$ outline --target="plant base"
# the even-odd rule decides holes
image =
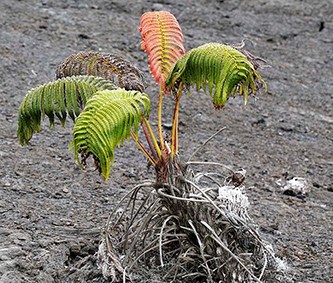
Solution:
[[[201,173],[195,174],[187,168],[186,173],[174,176],[168,183],[156,185],[152,182],[148,182],[135,187],[120,203],[110,216],[100,248],[100,264],[104,276],[118,282],[122,276],[123,282],[142,265],[150,269],[160,268],[164,282],[182,281],[209,282],[261,282],[274,277],[278,273],[280,260],[275,257],[272,247],[260,237],[257,231],[257,227],[250,218],[247,211],[249,202],[241,187],[233,185],[231,181],[237,177],[236,172],[231,176],[225,176],[215,173]]]

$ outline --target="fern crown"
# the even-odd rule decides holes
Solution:
[[[93,156],[97,166],[104,178],[108,178],[114,159],[115,148],[131,137],[149,161],[156,169],[158,182],[167,180],[169,165],[177,160],[178,152],[178,125],[181,93],[184,87],[196,86],[197,90],[202,88],[211,94],[215,108],[223,108],[231,95],[244,95],[245,104],[250,94],[255,94],[261,86],[266,86],[263,80],[256,70],[259,66],[257,58],[242,48],[244,44],[234,47],[218,43],[209,43],[193,49],[185,54],[182,31],[176,19],[171,13],[164,11],[146,12],[141,16],[139,29],[142,37],[142,47],[148,54],[150,70],[157,83],[160,84],[157,107],[157,120],[158,140],[147,118],[150,112],[150,101],[148,95],[144,93],[143,75],[134,65],[119,57],[110,54],[95,52],[79,52],[67,57],[63,63],[58,66],[56,73],[57,80],[30,90],[23,100],[19,108],[17,133],[21,144],[27,144],[34,134],[41,131],[41,120],[47,115],[51,128],[57,118],[63,127],[68,116],[74,121],[73,138],[71,145],[74,150],[75,159],[84,167],[88,156]],[[162,127],[162,112],[163,96],[171,91],[176,93],[170,139],[166,142]],[[140,123],[147,143],[142,143],[138,136],[138,128]]]

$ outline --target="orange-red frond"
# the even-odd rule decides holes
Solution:
[[[140,21],[139,32],[141,32],[142,38],[142,48],[147,52],[149,59],[150,70],[157,83],[161,83],[161,87],[165,92],[165,81],[171,68],[180,57],[186,53],[183,44],[183,36],[182,31],[175,17],[170,12],[164,11],[155,11],[153,12],[146,12],[141,16]]]

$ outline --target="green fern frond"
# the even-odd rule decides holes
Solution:
[[[169,73],[166,83],[167,87],[171,88],[175,86],[180,82],[191,86],[196,85],[197,90],[203,88],[205,92],[207,87],[210,94],[213,98],[213,103],[216,108],[224,108],[229,97],[238,93],[243,96],[246,104],[250,93],[255,94],[258,87],[265,84],[262,78],[251,63],[244,54],[230,46],[217,43],[209,43],[193,49],[188,52],[188,53],[178,60]]]
[[[76,120],[73,131],[73,137],[72,146],[74,150],[75,159],[80,163],[84,165],[87,157],[92,154],[96,161],[102,175],[106,180],[108,178],[114,158],[114,149],[129,138],[132,130],[137,134],[140,119],[143,115],[148,116],[150,111],[150,101],[147,95],[137,91],[127,91],[123,89],[107,90],[97,92],[87,103],[85,108]],[[81,153],[81,162],[79,159],[78,154]]]
[[[29,91],[20,105],[18,116],[18,125],[17,136],[19,137],[21,145],[28,143],[34,133],[40,132],[41,128],[41,121],[45,115],[49,117],[50,126],[54,126],[55,116],[60,120],[62,125],[64,126],[67,115],[68,114],[73,121],[79,115],[87,101],[91,97],[99,90],[110,89],[116,89],[117,87],[109,81],[104,79],[90,76],[78,76],[76,77],[69,77],[57,80],[43,85]]]
[[[145,87],[144,86],[143,76],[140,70],[128,61],[120,57],[108,53],[90,52],[80,52],[73,54],[66,58],[63,63],[58,66],[56,72],[56,77],[61,78],[69,76],[86,75],[90,75],[107,79],[121,87],[127,90],[136,90],[143,92]]]

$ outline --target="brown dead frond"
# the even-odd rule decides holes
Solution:
[[[108,53],[92,52],[78,52],[67,57],[64,62],[57,67],[56,76],[58,78],[81,75],[90,75],[107,79],[118,85],[118,86],[127,90],[136,90],[143,92],[145,88],[142,74],[138,68],[126,60],[117,56]]]

